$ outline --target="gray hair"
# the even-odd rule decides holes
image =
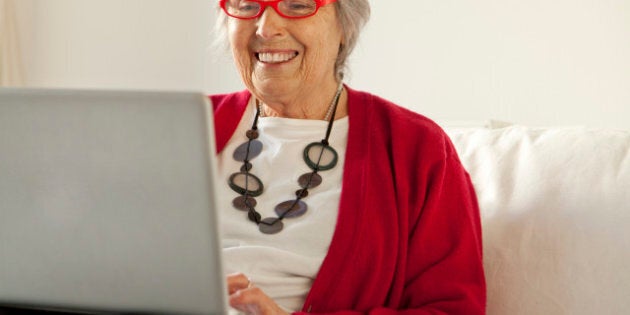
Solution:
[[[344,73],[347,69],[347,62],[348,58],[355,47],[358,41],[359,36],[362,29],[369,19],[371,11],[368,0],[339,0],[334,3],[337,13],[337,17],[341,25],[344,42],[340,47],[335,66],[335,73],[338,80],[342,80]],[[215,31],[216,35],[215,46],[221,46],[225,47],[227,43],[227,26],[228,18],[226,14],[217,6],[219,12],[215,26]]]

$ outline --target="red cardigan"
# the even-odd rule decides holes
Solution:
[[[337,314],[485,314],[486,289],[482,260],[482,247],[480,217],[475,193],[469,177],[461,164],[450,140],[438,126],[427,118],[373,95],[347,88],[348,96],[349,131],[346,157],[337,225],[327,254],[300,313]],[[248,91],[238,93],[212,96],[218,153],[222,150],[232,135],[241,119],[250,96]]]

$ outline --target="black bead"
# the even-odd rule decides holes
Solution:
[[[251,163],[249,162],[244,162],[243,166],[241,166],[241,172],[249,172],[252,168],[253,167]]]
[[[253,139],[257,139],[259,136],[259,132],[258,130],[250,129],[252,130],[248,130],[246,133],[247,138],[253,140]]]
[[[248,218],[249,220],[258,224],[261,222],[261,215],[257,212],[252,210],[248,212]]]

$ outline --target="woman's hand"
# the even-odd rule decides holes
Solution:
[[[288,313],[283,310],[268,296],[259,288],[253,285],[248,277],[241,273],[227,275],[227,284],[229,296],[229,302],[230,306],[246,314],[259,315],[288,315]]]

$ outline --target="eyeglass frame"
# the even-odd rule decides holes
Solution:
[[[300,19],[310,17],[316,14],[319,10],[322,7],[335,2],[339,0],[314,0],[316,5],[314,12],[308,15],[302,16],[289,16],[282,13],[278,7],[279,3],[286,0],[273,0],[269,1],[259,0],[248,0],[246,1],[258,3],[261,7],[258,13],[250,17],[241,17],[233,15],[229,13],[226,7],[226,2],[230,0],[220,0],[220,6],[223,10],[225,14],[231,17],[244,20],[248,20],[257,18],[261,16],[266,11],[267,7],[272,7],[278,15],[284,18],[291,19]]]

